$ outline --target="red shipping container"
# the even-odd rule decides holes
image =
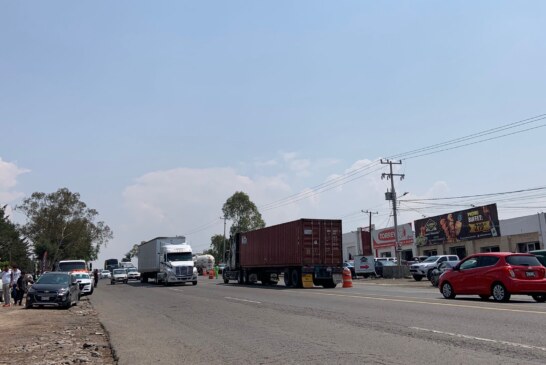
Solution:
[[[240,234],[239,239],[240,264],[243,268],[260,267],[298,267],[323,265],[328,266],[342,266],[342,220],[301,219]]]

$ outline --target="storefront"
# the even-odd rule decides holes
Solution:
[[[375,257],[397,257],[397,252],[395,232],[394,226],[384,229],[372,231],[372,246]],[[401,254],[402,260],[410,260],[414,255],[414,234],[410,223],[406,223],[398,226],[398,239],[399,245],[398,249],[401,250]]]

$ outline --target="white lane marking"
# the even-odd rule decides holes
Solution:
[[[225,297],[223,298],[237,301],[248,302],[252,303],[261,304],[261,302],[257,301],[248,300],[244,299],[229,297]]]
[[[342,297],[368,300],[387,301],[406,303],[431,305],[442,306],[477,309],[498,311],[502,311],[522,313],[530,313],[537,314],[546,315],[546,311],[527,310],[519,309],[502,308],[494,307],[490,307],[449,303],[438,303],[428,302],[421,300],[408,300],[391,298],[373,297],[360,295],[356,295],[338,294],[328,293],[318,290],[304,290],[302,291],[298,291],[298,293],[317,295],[331,296],[336,297]],[[290,293],[290,290],[285,292]],[[292,293],[296,293],[294,290]]]
[[[174,291],[182,292],[185,290],[173,288],[169,290]]]
[[[518,347],[528,349],[535,349],[543,351],[546,351],[546,348],[537,346],[523,344],[506,341],[490,339],[460,334],[441,331],[416,327],[408,327],[411,329],[438,334],[446,335],[461,338],[479,341],[492,343],[505,345],[514,347]]]

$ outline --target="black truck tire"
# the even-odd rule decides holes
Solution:
[[[300,272],[298,269],[293,269],[290,274],[291,282],[292,282],[292,286],[296,288],[300,288],[304,285],[302,285],[302,280]]]
[[[284,283],[286,287],[291,287],[292,285],[290,274],[290,270],[286,269],[284,273]]]

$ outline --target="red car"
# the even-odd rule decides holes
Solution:
[[[452,269],[445,272],[440,276],[439,287],[441,293],[447,299],[451,299],[458,295],[478,295],[485,300],[492,296],[495,301],[509,301],[511,294],[531,295],[536,302],[546,302],[546,267],[542,266],[536,257],[530,254],[519,254],[507,252],[497,252],[495,253],[481,253],[468,256]]]

